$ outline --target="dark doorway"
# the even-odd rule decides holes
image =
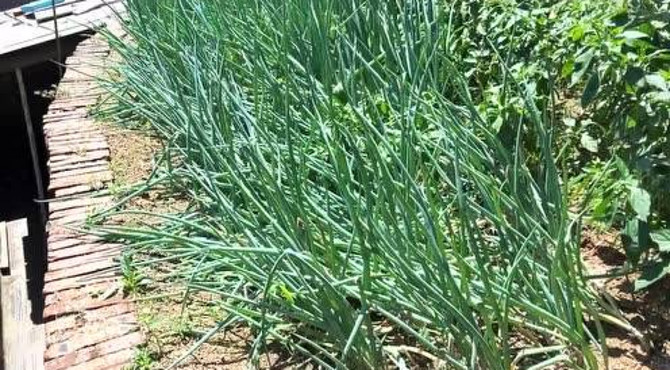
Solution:
[[[44,278],[43,274],[46,262],[45,249],[45,225],[38,201],[38,194],[29,141],[15,71],[0,74],[0,222],[27,218],[29,229],[29,235],[24,244],[29,284],[28,290],[33,307],[33,320],[37,322],[41,321],[43,303],[41,296]],[[48,175],[46,165],[46,153],[42,125],[42,118],[47,111],[61,76],[59,65],[53,61],[46,61],[21,68],[28,99],[31,117],[37,145],[42,177],[47,188]],[[78,36],[62,40],[64,58],[71,54],[76,46],[83,38]]]

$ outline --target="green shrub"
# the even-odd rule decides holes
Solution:
[[[604,183],[591,190],[591,218],[609,220],[622,230],[629,267],[642,267],[645,276],[658,280],[669,270],[667,249],[650,237],[649,230],[663,233],[670,215],[669,199],[670,187],[670,141],[670,2],[665,0],[623,1],[560,1],[522,0],[496,1],[462,0],[455,3],[455,34],[451,49],[457,56],[457,63],[466,74],[480,112],[488,117],[503,142],[513,142],[515,137],[514,125],[524,114],[524,100],[506,87],[509,77],[533,81],[530,87],[535,103],[550,110],[549,125],[561,146],[554,150],[560,153],[565,172],[583,179],[585,184],[598,179]],[[620,170],[601,173],[592,169],[619,157],[625,166],[623,179]],[[623,184],[631,204],[620,207],[620,193],[599,192]],[[640,197],[649,198],[648,216],[641,217],[635,209]],[[533,125],[528,125],[523,134],[527,141],[534,138]],[[637,284],[640,289],[649,285],[649,280],[645,277]],[[627,235],[633,231],[643,233],[635,236]]]
[[[622,235],[629,267],[637,267],[641,260],[642,277],[636,282],[636,289],[642,289],[659,280],[670,271],[665,224],[670,216],[668,201],[670,166],[668,155],[670,151],[670,91],[668,81],[670,77],[670,2],[662,0],[632,1],[609,16],[599,29],[594,30],[584,26],[577,41],[584,44],[573,61],[569,60],[567,66],[581,61],[579,69],[564,68],[573,81],[585,80],[581,103],[597,131],[582,133],[597,145],[589,150],[602,156],[616,156],[623,159],[632,180],[628,180],[629,206],[622,209],[625,226]]]

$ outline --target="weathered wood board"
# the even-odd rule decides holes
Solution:
[[[44,329],[42,325],[33,323],[31,316],[32,310],[28,292],[28,282],[27,278],[24,240],[28,235],[27,221],[23,219],[6,223],[6,239],[8,250],[9,275],[0,277],[0,300],[2,323],[2,341],[3,363],[4,369],[15,369],[38,370],[44,369],[43,354],[45,348]]]
[[[0,269],[5,270],[9,270],[9,259],[8,242],[7,237],[6,222],[0,222]]]
[[[53,9],[47,9],[26,16],[19,11],[8,11],[0,14],[0,56],[26,48],[55,40],[56,36],[54,31],[53,18]],[[108,0],[104,2],[97,0],[80,0],[78,1],[68,1],[56,7],[56,15],[58,23],[59,37],[65,37],[86,31],[96,29],[114,20],[126,10],[121,0]]]

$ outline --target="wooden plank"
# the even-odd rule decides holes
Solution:
[[[32,310],[28,295],[24,249],[24,239],[28,234],[27,221],[23,219],[7,223],[7,239],[9,254],[9,266],[11,275],[1,277],[0,282],[2,297],[1,303],[2,315],[2,328],[4,363],[5,369],[43,370],[43,354],[45,349],[44,330],[42,326],[33,324],[30,314]]]
[[[78,276],[46,283],[43,289],[44,294],[46,295],[69,289],[75,289],[94,284],[102,283],[106,283],[110,286],[114,284],[118,284],[118,273],[114,272],[109,272],[109,273],[86,277]]]
[[[76,208],[84,206],[88,206],[99,207],[112,204],[113,197],[109,196],[102,196],[100,197],[95,197],[77,198],[65,200],[55,200],[50,202],[49,205],[50,211],[51,213],[64,210]]]
[[[20,14],[25,14],[26,16],[30,16],[35,14],[39,12],[50,11],[54,11],[50,4],[46,5],[46,7],[38,7],[30,6],[30,4],[26,4],[28,12],[24,13],[19,6]],[[59,8],[71,6],[75,3],[82,1],[92,1],[90,0],[65,0],[55,4],[55,8],[58,10]]]
[[[99,95],[98,96],[86,97],[79,97],[60,100],[57,100],[50,105],[55,109],[68,109],[77,108],[88,107],[97,103]],[[85,75],[88,74],[93,74],[85,72],[93,68],[89,66],[85,69],[79,66],[76,70],[74,69],[67,71],[73,71],[77,73]],[[96,69],[100,69],[102,67],[95,67]],[[90,78],[93,79],[93,77]]]
[[[49,154],[55,157],[66,154],[72,153],[76,154],[80,154],[88,152],[93,152],[99,150],[104,150],[108,149],[108,145],[105,141],[101,140],[102,141],[84,143],[76,144],[70,144],[66,143],[57,145],[53,144],[49,145]]]
[[[102,172],[109,171],[109,165],[106,164],[101,166],[92,166],[80,168],[73,169],[68,171],[63,171],[52,173],[51,180],[58,180],[64,178],[68,178],[74,176],[89,174]]]
[[[56,179],[52,179],[49,185],[49,191],[80,185],[87,185],[96,184],[100,182],[107,182],[113,180],[113,173],[109,170],[102,170],[104,171],[89,173]]]
[[[103,256],[114,257],[118,257],[123,249],[123,246],[118,244],[81,244],[83,245],[75,246],[70,248],[62,249],[58,251],[53,251],[49,256],[49,263],[54,264],[61,260],[71,259],[75,259],[75,257],[82,256],[91,253],[98,252]]]
[[[45,274],[45,283],[54,282],[60,280],[83,278],[90,274],[109,272],[117,272],[119,269],[118,264],[113,259],[91,262],[64,270],[50,271]]]
[[[38,24],[46,21],[53,20],[54,16],[54,11],[50,8],[33,13],[33,15]],[[60,6],[56,7],[56,19],[61,17],[73,14],[75,8],[71,5],[67,6]]]
[[[110,284],[107,282],[102,282],[95,284],[89,284],[79,289],[74,289],[62,290],[51,294],[45,295],[44,300],[45,307],[44,312],[44,317],[47,322],[55,317],[69,314],[75,312],[80,312],[88,309],[92,309],[125,301],[120,290],[120,285],[116,284]]]
[[[82,4],[79,4],[75,7],[74,14],[77,15],[85,13],[94,9],[96,9],[104,5],[105,3],[104,1],[100,0],[92,0],[86,2]]]
[[[5,23],[13,21],[12,20],[12,19],[3,14],[1,15],[0,16],[0,26]]]
[[[85,127],[87,126],[81,127],[81,126],[77,128],[73,127],[68,127],[50,130],[45,130],[45,135],[48,140],[52,138],[65,138],[69,135],[84,134],[96,135],[99,134],[99,128],[95,127]]]
[[[67,248],[85,243],[96,243],[104,240],[99,236],[89,234],[85,234],[67,225],[62,225],[49,223],[49,233],[47,242],[49,251]]]
[[[26,340],[25,335],[26,322],[30,322],[30,314],[28,304],[28,299],[25,279],[18,276],[4,276],[1,278],[2,304],[2,329],[4,364],[4,369],[24,369],[27,364],[22,351]]]
[[[96,325],[91,327],[83,326],[79,327],[74,330],[67,333],[67,338],[51,338],[56,340],[48,346],[45,355],[45,359],[49,360],[63,356],[67,354],[78,350],[84,348],[137,331],[137,321],[132,313],[129,313],[108,318],[107,325],[101,326]],[[90,368],[95,369],[95,367]]]
[[[57,122],[69,119],[84,119],[86,115],[86,109],[87,108],[83,107],[78,110],[72,111],[73,110],[67,111],[57,111],[51,110],[43,117],[43,121],[46,126],[51,126],[47,123]]]
[[[54,156],[49,159],[49,164],[57,166],[63,164],[68,164],[84,162],[99,160],[108,158],[110,154],[109,149],[104,149],[83,153],[85,154],[80,155],[76,153],[58,155]]]
[[[0,55],[10,53],[25,48],[43,43],[54,39],[54,34],[52,29],[39,28],[24,23],[13,27],[12,32],[4,37],[0,37]],[[82,30],[68,30],[68,32],[61,33],[61,37],[65,37],[86,30],[82,26]]]
[[[62,197],[78,195],[103,189],[107,185],[103,182],[87,185],[81,185],[58,189],[54,191],[54,197]]]
[[[31,322],[27,331],[27,342],[24,348],[25,354],[28,363],[26,369],[37,370],[44,370],[44,351],[46,350],[44,324],[36,325]]]
[[[126,364],[132,361],[136,349],[127,349],[92,359],[91,361],[78,365],[69,368],[69,370],[83,370],[98,369],[113,370],[126,368]]]
[[[89,213],[82,212],[80,213],[74,213],[66,215],[60,215],[56,218],[55,216],[50,218],[50,222],[58,224],[76,226],[81,226],[86,220],[89,216]]]
[[[98,167],[102,165],[106,165],[110,162],[104,159],[103,160],[99,160],[88,162],[70,164],[58,165],[50,165],[48,166],[50,174],[57,174],[68,171],[77,170],[95,167]]]
[[[70,134],[69,136],[63,135],[59,137],[55,137],[48,143],[49,147],[54,147],[66,145],[78,145],[87,144],[107,142],[103,136],[94,132],[92,133],[80,133]]]
[[[91,143],[95,143],[106,142],[105,138],[101,135],[95,132],[84,132],[82,133],[72,133],[72,134],[56,136],[50,139],[48,146],[53,147],[67,145],[78,145]]]
[[[50,235],[48,245],[49,243],[49,251],[57,251],[63,249],[69,248],[83,244],[96,244],[102,240],[102,238],[92,235],[83,235],[72,232],[61,238],[55,238]]]
[[[9,267],[9,261],[8,242],[7,237],[6,222],[0,222],[0,269],[7,270]]]
[[[24,251],[24,239],[28,234],[27,221],[24,219],[8,222],[7,225],[7,235],[9,255],[9,266],[11,275],[26,279],[26,266]]]
[[[49,271],[55,272],[63,270],[67,270],[81,266],[96,263],[102,263],[107,262],[111,266],[115,265],[115,259],[118,258],[119,252],[120,249],[115,249],[109,250],[105,253],[96,251],[98,253],[90,254],[85,254],[55,261],[50,261],[49,266]]]
[[[2,300],[3,345],[5,349],[5,354],[9,355],[11,351],[6,347],[13,345],[12,340],[5,341],[4,338],[11,338],[15,336],[22,324],[30,321],[30,307],[28,304],[28,298],[26,280],[19,276],[5,276],[1,278],[2,291],[3,295]]]
[[[64,333],[78,327],[93,324],[102,324],[109,318],[123,315],[133,312],[133,305],[127,301],[118,301],[117,299],[116,303],[93,308],[84,307],[82,311],[63,313],[56,316],[45,325],[45,332],[49,335],[55,337],[60,337],[61,341],[65,337]]]
[[[72,352],[61,357],[53,360],[47,363],[46,366],[49,370],[62,370],[69,369],[75,365],[93,360],[98,357],[110,354],[142,344],[143,340],[141,332],[134,332],[129,334],[97,344],[93,346],[82,349],[76,352]]]

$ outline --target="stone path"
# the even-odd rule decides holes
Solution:
[[[46,370],[73,369],[119,369],[132,361],[135,346],[142,343],[132,303],[124,299],[120,290],[118,260],[122,245],[107,243],[92,236],[78,233],[72,228],[85,222],[92,210],[110,203],[112,198],[96,196],[95,191],[104,188],[112,179],[109,163],[110,151],[104,134],[89,115],[87,107],[97,102],[101,95],[95,79],[102,71],[110,53],[109,47],[101,36],[95,35],[82,42],[66,62],[67,70],[58,87],[58,93],[44,118],[44,133],[48,153],[49,187],[50,196],[54,199],[49,205],[48,242],[48,266],[44,286],[45,306],[44,315],[46,340],[45,365]]]

